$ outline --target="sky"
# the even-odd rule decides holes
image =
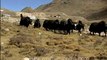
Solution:
[[[52,0],[1,0],[1,7],[4,8],[15,11],[19,11],[26,7],[32,7],[33,9],[39,7],[41,5],[46,4],[52,2]]]

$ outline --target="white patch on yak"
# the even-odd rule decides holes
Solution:
[[[74,24],[75,28],[77,25],[78,24]]]

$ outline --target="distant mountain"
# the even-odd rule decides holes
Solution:
[[[86,18],[90,20],[96,20],[107,19],[107,0],[53,0],[51,3],[44,5],[41,6],[36,9],[35,11],[50,12],[63,12],[69,15],[74,16],[81,16]]]
[[[8,14],[12,16],[15,16],[16,13],[14,13],[16,12],[5,8],[0,8],[0,10],[3,10],[3,14]]]
[[[22,9],[21,12],[23,12],[32,13],[33,11],[34,10],[30,7],[26,7]]]

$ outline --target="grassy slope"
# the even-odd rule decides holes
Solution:
[[[92,36],[88,34],[84,34],[81,36],[77,33],[76,32],[69,34],[71,35],[56,34],[52,32],[46,31],[42,28],[38,29],[31,28],[33,27],[31,26],[28,28],[23,27],[19,26],[17,25],[19,24],[13,24],[6,22],[1,22],[2,29],[3,28],[7,28],[11,31],[5,31],[1,30],[1,42],[5,42],[4,43],[2,46],[4,47],[4,52],[9,52],[7,53],[3,53],[2,55],[3,59],[10,60],[21,60],[26,56],[31,57],[35,56],[44,57],[56,57],[56,59],[59,57],[66,57],[67,59],[67,56],[73,57],[72,56],[77,53],[78,56],[81,57],[86,57],[95,56],[99,55],[99,53],[103,54],[102,53],[106,56],[107,56],[107,37]],[[8,44],[10,40],[10,38],[17,39],[14,37],[18,37],[19,36],[21,36],[22,40],[22,41],[26,41],[25,38],[26,37],[30,38],[34,43],[35,44],[29,43],[31,42],[26,43],[26,42],[22,44],[21,48],[16,47],[18,46],[12,45],[8,45]],[[63,58],[59,58],[62,60],[63,60]],[[39,33],[42,33],[40,36]],[[75,50],[78,49],[77,51]],[[17,38],[19,39],[21,38]],[[40,50],[37,50],[38,49]]]

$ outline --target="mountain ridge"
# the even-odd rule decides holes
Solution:
[[[21,12],[23,12],[32,13],[33,11],[34,10],[30,7],[26,7],[22,9]]]

